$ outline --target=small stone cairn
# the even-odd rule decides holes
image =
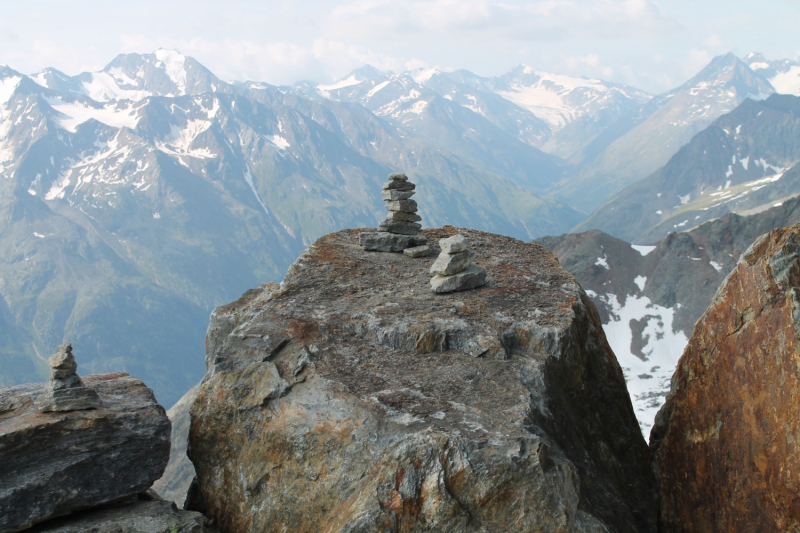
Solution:
[[[467,241],[463,235],[458,234],[451,237],[439,240],[441,252],[431,267],[430,272],[433,276],[430,282],[432,291],[436,293],[445,293],[476,288],[486,284],[486,274],[485,269],[472,263],[476,257],[475,253],[467,249]]]
[[[415,184],[409,181],[407,176],[403,173],[389,174],[389,181],[384,184],[381,197],[386,203],[386,208],[389,212],[385,220],[381,222],[377,232],[362,232],[359,236],[359,242],[364,249],[370,251],[401,252],[407,249],[421,247],[427,243],[427,237],[419,235],[421,227],[416,201],[410,199],[415,193]]]
[[[72,353],[72,345],[68,343],[58,347],[58,352],[49,358],[50,374],[50,379],[45,388],[45,393],[36,400],[36,407],[43,412],[66,411],[73,411],[91,409],[99,407],[101,402],[97,393],[94,389],[85,386],[77,373],[77,364]]]

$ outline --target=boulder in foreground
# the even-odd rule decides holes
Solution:
[[[170,441],[170,423],[163,408],[157,402],[151,390],[139,380],[123,373],[84,376],[83,385],[96,391],[100,405],[92,410],[40,412],[33,402],[45,393],[45,383],[0,388],[0,513],[0,532],[17,531],[47,519],[115,501],[145,491],[163,472],[169,457]]]
[[[657,502],[647,448],[634,415],[621,370],[604,337],[597,312],[583,291],[545,248],[506,237],[449,227],[422,232],[431,242],[463,232],[490,274],[485,288],[439,295],[430,292],[428,272],[435,258],[364,252],[355,229],[323,236],[296,260],[281,285],[268,284],[213,312],[207,338],[207,374],[193,407],[189,449],[209,517],[226,533],[287,531],[348,532],[485,532],[489,531],[654,532]]]
[[[800,225],[775,230],[755,240],[717,292],[707,312],[700,318],[672,379],[672,387],[664,406],[659,411],[651,435],[654,465],[660,487],[660,515],[663,531],[700,532],[798,531],[800,527],[800,361]]]

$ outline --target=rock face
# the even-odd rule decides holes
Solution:
[[[162,477],[155,482],[152,487],[161,497],[182,506],[195,474],[194,467],[186,455],[190,421],[189,409],[200,389],[199,384],[191,389],[172,407],[166,412],[171,424],[171,443],[169,460]]]
[[[437,296],[428,287],[428,271],[434,259],[364,252],[359,245],[358,230],[346,230],[321,238],[298,258],[280,285],[268,284],[247,292],[240,300],[214,310],[207,336],[207,373],[192,409],[189,449],[208,514],[225,533],[288,531],[350,532],[449,531],[585,531],[646,532],[655,530],[656,498],[647,447],[638,427],[619,366],[605,339],[596,310],[583,291],[544,248],[505,237],[447,226],[422,232],[433,242],[463,232],[493,274],[483,289]]]
[[[217,531],[206,517],[196,512],[179,511],[172,502],[162,501],[141,501],[127,505],[83,512],[46,522],[28,530],[28,533],[216,533]]]
[[[800,444],[796,441],[800,426],[800,370],[797,344],[800,333],[800,224],[787,228],[775,230],[755,240],[717,292],[708,310],[699,320],[675,372],[670,393],[658,415],[651,435],[654,463],[660,486],[660,518],[664,531],[700,532],[721,531],[796,531],[800,526],[800,498],[797,493],[800,470]]]
[[[0,517],[0,532],[17,531],[47,519],[118,500],[142,492],[163,474],[169,455],[170,423],[163,408],[156,401],[152,391],[140,381],[123,373],[88,375],[83,380],[84,385],[96,391],[101,403],[95,410],[40,412],[33,402],[45,392],[45,384],[22,385],[0,389]]]

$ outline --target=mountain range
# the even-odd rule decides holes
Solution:
[[[634,88],[609,82],[544,73],[521,64],[499,77],[482,77],[469,72],[419,69],[395,75],[366,66],[329,85],[307,82],[278,87],[261,82],[225,82],[191,58],[163,48],[151,54],[123,54],[100,71],[70,76],[51,68],[29,76],[0,66],[0,385],[42,379],[48,354],[65,339],[73,342],[82,373],[116,370],[130,371],[152,386],[162,404],[171,405],[202,376],[202,341],[209,311],[260,283],[278,280],[303,248],[321,235],[345,227],[374,227],[381,218],[380,184],[389,172],[404,171],[419,185],[417,198],[425,226],[452,224],[528,239],[569,231],[597,205],[666,162],[692,135],[749,98],[759,99],[776,92],[797,92],[796,65],[789,61],[769,63],[753,54],[743,61],[730,54],[716,59],[689,83],[656,97]],[[772,158],[768,165],[788,166],[789,162]]]
[[[703,315],[720,285],[752,242],[764,233],[800,222],[800,198],[795,198],[748,217],[729,213],[684,232],[675,232],[649,245],[634,245],[598,230],[541,238],[534,241],[554,252],[563,267],[573,275],[594,302],[600,314],[606,336],[623,370],[637,417],[645,436],[649,435],[655,416],[670,388],[670,380],[698,319]]]

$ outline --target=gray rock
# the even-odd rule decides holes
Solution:
[[[385,204],[386,209],[390,211],[400,211],[408,213],[412,213],[418,210],[416,200],[400,200],[398,201],[390,201]]]
[[[439,244],[440,247],[443,252],[452,253],[460,252],[467,250],[467,243],[466,238],[462,235],[459,234],[445,239],[440,239]]]
[[[497,337],[482,335],[478,335],[468,341],[466,350],[472,357],[479,357],[483,356],[491,358],[507,359],[507,355],[502,345]]]
[[[381,194],[381,199],[386,201],[390,201],[405,200],[410,198],[414,195],[416,191],[407,191],[387,190],[383,190]]]
[[[410,235],[416,235],[421,229],[421,224],[413,222],[390,220],[385,220],[380,223],[378,230],[381,231],[386,231],[392,233]]]
[[[319,238],[292,266],[280,286],[262,286],[212,313],[207,340],[207,373],[196,401],[192,403],[189,454],[197,470],[199,488],[210,518],[225,532],[324,531],[331,533],[428,532],[655,533],[657,496],[647,450],[632,408],[623,374],[603,334],[594,306],[551,254],[539,246],[497,235],[449,227],[422,230],[431,243],[460,232],[478,246],[492,276],[490,289],[436,295],[427,290],[427,267],[436,259],[364,252],[358,245],[359,230],[344,230]],[[297,356],[306,348],[315,356],[302,375],[306,378],[277,399],[261,386],[265,364],[273,364],[283,378],[292,380]],[[469,341],[481,335],[499,340],[509,359],[467,354]]]
[[[0,405],[14,404],[14,408],[0,415],[0,533],[20,530],[47,519],[119,500],[146,490],[163,472],[169,458],[170,442],[170,423],[162,406],[158,404],[151,390],[139,380],[122,373],[87,375],[82,381],[97,392],[101,404],[96,409],[75,411],[41,412],[34,406],[34,400],[45,393],[45,384],[32,384],[0,388]]]
[[[403,250],[404,255],[414,258],[424,257],[430,254],[431,248],[426,245],[422,245],[424,246],[419,246]]]
[[[175,502],[179,506],[183,505],[192,480],[196,474],[193,466],[186,454],[190,422],[189,413],[189,408],[196,397],[200,388],[199,383],[191,389],[174,405],[166,412],[172,426],[171,436],[170,458],[162,477],[153,484],[152,488],[165,499]]]
[[[404,182],[408,180],[408,177],[403,173],[392,173],[394,174],[389,174],[389,179],[395,181],[402,181]]]
[[[486,282],[486,273],[485,269],[476,265],[472,264],[464,270],[453,275],[446,276],[438,275],[434,276],[430,281],[432,291],[436,293],[445,293],[471,289],[483,286]]]
[[[404,235],[385,232],[363,232],[359,234],[359,242],[365,251],[401,252],[407,248],[416,247],[427,243],[427,237],[419,235]]]
[[[453,275],[466,269],[476,257],[475,253],[471,251],[463,251],[450,254],[442,251],[430,268],[430,273],[433,275],[448,276]]]
[[[96,391],[85,386],[77,374],[77,364],[74,357],[71,344],[67,343],[58,347],[58,352],[50,357],[48,362],[51,368],[50,373],[50,379],[46,386],[46,392],[36,400],[36,407],[43,412],[70,411],[92,409],[96,408],[101,404]]]
[[[415,213],[410,213],[399,211],[390,211],[387,215],[385,220],[398,221],[414,222],[418,222],[422,220],[422,217],[421,217]]]
[[[384,184],[382,189],[384,190],[411,191],[415,189],[415,184],[411,182],[391,181]]]
[[[207,518],[198,512],[194,512],[178,510],[171,502],[160,500],[138,501],[125,505],[87,511],[43,523],[29,530],[28,533],[215,533],[218,531]]]

